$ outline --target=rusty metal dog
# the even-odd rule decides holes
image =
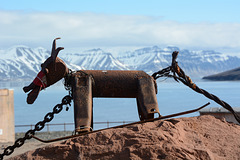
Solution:
[[[27,99],[27,103],[30,104],[34,103],[40,91],[44,88],[46,88],[52,85],[61,79],[67,76],[70,83],[72,93],[72,97],[74,102],[74,109],[75,131],[78,133],[91,131],[93,127],[93,111],[92,109],[93,105],[92,101],[93,97],[105,97],[109,98],[113,97],[118,98],[136,98],[139,116],[140,120],[145,120],[153,118],[156,112],[160,117],[156,95],[157,93],[157,86],[154,78],[143,71],[115,70],[80,70],[72,73],[61,59],[57,57],[58,53],[65,48],[61,47],[56,48],[56,40],[61,38],[56,38],[53,42],[51,56],[41,65],[42,69],[30,85],[23,88],[24,92],[29,92]]]

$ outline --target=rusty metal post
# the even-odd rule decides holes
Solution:
[[[157,99],[156,94],[157,93],[156,84],[152,77],[148,76],[143,76],[145,77],[140,77],[138,80],[138,90],[137,103],[139,115],[140,120],[145,120],[149,119],[154,118],[154,113],[158,113],[160,117]]]
[[[75,131],[78,132],[83,132],[92,130],[93,124],[93,117],[92,113],[93,113],[92,109],[93,105],[92,98],[92,77],[89,75],[85,75],[85,76],[77,74],[76,74],[73,79],[73,91],[74,109],[74,113],[75,127]]]

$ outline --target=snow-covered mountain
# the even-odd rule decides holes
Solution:
[[[157,46],[152,46],[154,47],[149,47],[136,50],[132,52],[129,52],[118,57],[121,63],[127,64],[129,69],[143,70],[151,74],[163,68],[167,67],[171,64],[172,56],[172,51],[179,51],[179,53],[177,61],[179,62],[179,66],[184,70],[186,74],[196,77],[200,77],[211,74],[235,68],[240,66],[240,58],[231,56],[227,56],[215,51],[207,50],[196,51],[182,50],[178,49],[180,48],[170,46],[162,49]]]
[[[0,63],[0,74],[1,80],[6,80],[14,78],[17,79],[23,78],[23,79],[27,78],[31,78],[31,77],[38,72],[35,71],[40,70],[40,64],[47,58],[50,53],[46,50],[42,48],[32,49],[25,46],[16,46],[7,50],[1,54]]]
[[[147,72],[155,72],[163,68],[168,67],[171,63],[171,55],[173,51],[178,50],[178,48],[168,48],[162,49],[156,46],[151,47],[143,48],[134,51],[132,52],[128,52],[119,56],[118,58],[122,63],[127,64],[130,69],[139,70],[143,70]]]
[[[105,52],[102,50],[98,48],[99,49],[93,49],[85,51],[82,53],[69,53],[65,55],[64,59],[65,59],[70,62],[77,65],[89,70],[127,70],[129,69],[125,65],[115,58],[113,57],[111,53]]]
[[[171,55],[173,51],[178,51],[180,52],[177,60],[180,66],[185,72],[188,75],[196,77],[200,77],[236,68],[240,66],[240,58],[232,56],[227,56],[214,51],[200,51],[180,50],[179,48],[171,46],[163,48],[156,46],[138,49],[119,54],[118,57],[114,57],[111,53],[98,49],[93,49],[78,53],[64,53],[60,52],[59,57],[64,60],[68,67],[74,70],[86,69],[103,70],[143,70],[150,74],[166,67],[170,65],[172,59]],[[15,46],[9,49],[0,51],[0,81],[7,80],[18,80],[16,79],[32,80],[40,70],[40,66],[50,55],[50,51],[43,48],[37,48],[33,49],[25,46]]]

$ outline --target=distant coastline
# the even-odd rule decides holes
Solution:
[[[240,81],[240,67],[235,69],[234,69],[223,72],[216,74],[208,76],[203,77],[203,79],[215,81]]]

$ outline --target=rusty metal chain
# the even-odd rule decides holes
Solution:
[[[159,71],[152,74],[152,76],[155,80],[161,77],[168,77],[171,71],[171,66],[168,67],[163,69]]]
[[[65,89],[69,91],[69,95],[72,97],[73,97],[72,92],[72,82],[71,84],[72,80],[72,76],[75,72],[76,74],[76,71],[72,71],[71,69],[68,69],[68,73],[67,74],[64,78],[63,84],[64,84]]]
[[[221,100],[216,96],[212,94],[211,94],[205,90],[200,88],[194,83],[192,81],[190,77],[185,74],[183,70],[179,67],[177,62],[176,60],[179,52],[175,51],[172,55],[172,65],[159,71],[154,73],[152,76],[155,79],[162,77],[169,77],[174,78],[177,82],[181,81],[182,83],[198,93],[202,94],[208,98],[214,101],[232,113],[237,121],[240,123],[240,116],[237,114],[236,113],[230,105],[224,101]],[[170,73],[171,71],[173,74],[172,76]]]
[[[70,69],[68,69],[68,73],[64,78],[63,84],[64,84],[66,90],[71,90],[71,80],[72,74],[75,72]]]
[[[35,136],[35,132],[37,131],[41,131],[44,128],[45,124],[45,123],[49,122],[54,118],[54,114],[57,114],[61,112],[63,108],[63,105],[71,105],[71,103],[72,97],[70,95],[66,95],[62,100],[61,104],[57,104],[53,109],[53,112],[50,112],[46,114],[43,121],[40,121],[36,124],[34,129],[31,129],[26,132],[24,137],[22,138],[17,139],[14,144],[15,145],[9,146],[6,148],[4,150],[3,154],[0,154],[0,160],[2,160],[4,156],[7,156],[13,153],[15,149],[21,147],[25,142],[25,140],[27,140],[31,139],[34,134]]]

